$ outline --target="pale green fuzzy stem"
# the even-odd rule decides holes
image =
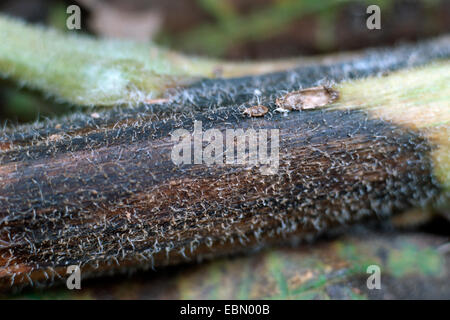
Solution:
[[[82,106],[108,106],[120,104],[138,104],[161,96],[166,88],[184,84],[202,77],[213,77],[219,74],[223,77],[232,77],[259,74],[287,69],[304,64],[319,62],[321,58],[303,58],[274,61],[265,61],[232,63],[218,60],[185,56],[157,46],[151,43],[146,44],[127,41],[100,39],[68,32],[62,32],[42,27],[29,25],[21,21],[0,15],[0,77],[7,78],[26,86],[40,91],[55,98],[59,101]]]
[[[201,76],[212,76],[216,63],[211,60],[188,58],[164,49],[159,48],[152,44],[140,44],[126,41],[110,40],[100,40],[85,36],[64,33],[42,27],[31,26],[11,18],[0,16],[0,76],[17,81],[29,87],[40,90],[62,101],[84,106],[95,105],[109,105],[125,103],[138,103],[159,95],[163,89],[177,82]]]
[[[426,136],[435,146],[432,154],[435,167],[435,174],[445,189],[445,196],[449,197],[450,187],[450,98],[450,61],[446,60],[421,67],[395,72],[385,77],[373,77],[356,81],[344,82],[337,86],[341,96],[339,102],[330,107],[347,110],[352,109],[359,109],[366,110],[374,118],[392,122],[420,132]]]

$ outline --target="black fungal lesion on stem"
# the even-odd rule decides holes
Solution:
[[[0,288],[4,290],[27,285],[50,284],[60,281],[68,264],[81,265],[84,276],[93,276],[133,269],[156,267],[243,251],[292,238],[303,239],[318,235],[327,230],[370,219],[381,219],[410,208],[425,206],[439,194],[441,187],[434,176],[430,143],[418,133],[386,121],[370,119],[365,112],[317,109],[283,115],[274,112],[276,99],[283,93],[318,84],[325,77],[337,82],[422,64],[450,55],[448,47],[430,42],[411,47],[369,52],[360,60],[334,65],[312,66],[270,75],[224,80],[205,80],[179,92],[166,103],[130,109],[114,109],[99,116],[79,115],[60,121],[52,120],[39,127],[25,126],[3,131],[0,142]],[[259,168],[239,165],[175,165],[170,157],[173,144],[169,135],[179,127],[193,133],[195,121],[202,121],[204,131],[212,127],[224,133],[226,129],[279,129],[279,171],[272,175],[262,175]],[[263,94],[257,96],[270,110],[264,117],[243,117],[241,106],[254,103],[256,88]]]

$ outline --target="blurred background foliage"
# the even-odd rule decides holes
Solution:
[[[393,44],[402,41],[413,41],[450,32],[450,0],[442,0],[265,0],[132,0],[128,1],[114,0],[5,0],[0,3],[0,13],[21,18],[29,22],[47,25],[65,32],[79,32],[104,37],[132,39],[141,42],[153,41],[159,45],[194,55],[233,60],[251,60],[274,59],[331,53]],[[79,107],[58,104],[36,92],[18,87],[6,81],[0,81],[0,123],[28,122],[72,112]],[[381,7],[382,30],[369,30],[365,27],[367,18],[366,7],[374,3]],[[78,31],[70,31],[66,29],[67,7],[72,4],[80,5],[82,28]]]
[[[25,299],[231,299],[286,299],[293,300],[326,299],[448,299],[450,292],[449,280],[450,272],[450,246],[445,235],[423,233],[425,229],[413,232],[405,230],[397,232],[374,228],[367,229],[360,226],[352,229],[347,235],[339,237],[332,236],[300,247],[285,246],[280,248],[220,259],[198,264],[186,264],[158,269],[154,272],[139,272],[132,277],[122,276],[115,276],[114,281],[109,277],[87,280],[83,280],[82,290],[68,290],[63,286],[40,290],[27,290],[8,298]],[[381,290],[369,290],[366,284],[370,273],[366,272],[370,265],[378,265],[381,270]],[[0,299],[8,296],[0,295]]]

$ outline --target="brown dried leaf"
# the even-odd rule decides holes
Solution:
[[[265,106],[261,105],[257,105],[245,109],[243,112],[245,114],[251,117],[259,117],[263,116],[268,112],[268,108]]]
[[[297,91],[291,92],[284,96],[276,100],[276,103],[279,108],[286,110],[298,110],[313,109],[319,107],[321,107],[334,102],[339,97],[338,92],[332,89],[322,86],[317,87],[313,87]]]
[[[109,1],[77,0],[82,4],[89,8],[92,12],[89,22],[90,27],[98,34],[106,37],[131,39],[137,41],[147,42],[158,32],[162,24],[162,16],[158,9],[153,6],[144,6],[138,1],[134,1],[129,4],[119,2]]]

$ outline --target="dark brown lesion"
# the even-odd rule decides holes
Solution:
[[[17,150],[3,152],[0,168],[0,256],[2,260],[0,283],[4,289],[8,288],[13,273],[15,285],[37,282],[52,282],[58,279],[45,276],[44,270],[59,270],[64,278],[65,265],[80,264],[85,272],[92,275],[132,268],[155,267],[242,251],[265,244],[283,241],[292,236],[302,238],[345,225],[372,218],[378,219],[431,201],[440,189],[433,176],[429,143],[418,134],[386,122],[368,119],[365,113],[357,111],[318,110],[294,113],[284,116],[271,113],[262,118],[245,118],[237,107],[204,113],[191,118],[179,117],[152,123],[138,123],[135,127],[117,128],[105,127],[79,136],[38,146],[29,145]],[[173,145],[169,134],[180,127],[192,132],[194,120],[203,120],[203,130],[214,128],[222,130],[237,128],[280,129],[280,164],[276,175],[262,175],[259,168],[239,165],[175,165],[170,158]],[[7,258],[13,258],[7,268],[5,263]]]

